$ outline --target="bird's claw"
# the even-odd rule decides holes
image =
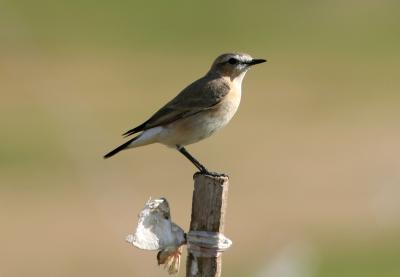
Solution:
[[[228,175],[224,173],[211,172],[205,169],[200,171],[199,171],[195,173],[193,177],[197,176],[198,175],[206,175],[214,177],[228,177]]]

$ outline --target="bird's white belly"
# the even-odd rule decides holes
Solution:
[[[237,111],[240,101],[240,91],[236,93],[232,92],[220,103],[212,109],[203,111],[183,119],[178,120],[168,125],[163,127],[163,131],[159,135],[158,141],[163,144],[173,147],[177,145],[182,145],[182,146],[194,143],[208,137],[218,130],[225,126],[232,118]]]

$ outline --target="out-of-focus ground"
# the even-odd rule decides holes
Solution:
[[[212,169],[228,173],[231,179],[225,234],[234,241],[233,247],[224,254],[223,276],[308,277],[400,276],[400,66],[399,5],[394,1],[354,1],[327,2],[223,2],[182,3],[171,1],[149,3],[92,1],[1,1],[0,6],[0,235],[0,276],[165,276],[165,272],[156,266],[155,254],[138,250],[124,242],[125,235],[131,232],[136,223],[136,215],[149,197],[165,196],[171,204],[173,220],[187,229],[190,217],[193,166],[178,153],[157,144],[125,152],[109,160],[103,160],[102,155],[125,140],[118,135],[143,121],[191,81],[205,73],[216,56],[225,51],[244,51],[270,61],[251,70],[244,80],[242,104],[237,115],[228,127],[208,140],[189,147],[192,153]]]

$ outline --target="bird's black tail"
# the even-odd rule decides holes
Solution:
[[[105,160],[106,159],[113,156],[119,152],[123,150],[128,147],[131,143],[137,139],[137,138],[141,135],[137,136],[131,139],[125,143],[119,146],[105,155],[104,156]]]

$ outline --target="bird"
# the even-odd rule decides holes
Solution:
[[[240,103],[242,91],[242,82],[246,73],[252,66],[266,62],[265,59],[252,58],[249,54],[233,52],[219,55],[214,61],[206,74],[186,87],[174,98],[157,111],[147,120],[134,128],[129,130],[122,135],[126,138],[133,135],[138,134],[113,150],[106,154],[103,158],[109,158],[120,152],[120,151],[156,143],[160,143],[176,149],[188,159],[202,173],[212,175],[217,174],[210,171],[186,150],[185,146],[195,143],[208,137],[226,125],[232,118],[236,112]]]

